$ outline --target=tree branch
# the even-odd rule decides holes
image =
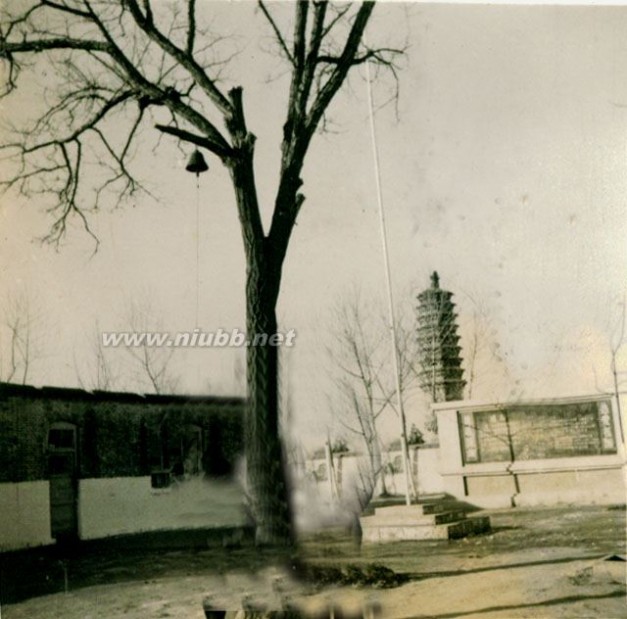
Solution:
[[[293,57],[296,69],[296,73],[301,73],[304,66],[306,47],[306,35],[309,3],[308,0],[297,0],[296,11],[296,16],[294,30]]]
[[[336,14],[327,25],[324,29],[321,34],[321,39],[324,39],[330,32],[333,28],[344,16],[349,11],[351,7],[350,2],[346,6],[338,9]]]
[[[314,2],[314,17],[308,53],[302,80],[302,90],[304,94],[304,100],[301,104],[301,112],[304,116],[306,112],[306,104],[310,94],[315,73],[317,61],[324,36],[324,25],[328,3],[326,2]]]
[[[305,41],[307,25],[307,2],[298,2],[295,27],[294,56],[295,65],[290,88],[290,106],[283,139],[281,177],[269,234],[277,261],[283,261],[296,219],[305,197],[297,192],[302,184],[300,176],[305,153],[323,114],[343,83],[356,55],[367,23],[374,7],[374,2],[366,1],[361,4],[353,22],[338,64],[334,66],[330,76],[321,87],[308,112],[307,105],[310,98],[323,34],[326,11],[325,3],[316,3],[308,56],[306,56]]]
[[[195,7],[195,0],[188,0],[188,25],[187,40],[186,51],[189,56],[192,56],[194,49],[196,30]]]
[[[382,54],[388,53],[394,55],[405,53],[404,50],[395,48],[379,48],[377,49],[370,49],[360,56],[355,56],[349,63],[354,66],[362,64],[369,60],[376,60],[379,64],[383,64],[391,67],[393,63]],[[343,62],[343,58],[329,55],[321,55],[317,57],[317,63],[323,63],[337,65]]]
[[[309,112],[306,122],[307,134],[312,135],[324,112],[342,84],[351,66],[355,57],[366,26],[374,8],[374,2],[367,1],[362,3],[358,11],[345,44],[342,54],[331,75],[318,94]]]
[[[59,49],[110,52],[110,45],[106,42],[95,40],[83,40],[66,37],[60,37],[56,38],[46,39],[25,40],[17,42],[9,42],[4,38],[0,38],[0,58],[10,58],[12,54],[29,52],[36,53],[44,51]]]
[[[292,65],[296,64],[295,63],[294,58],[290,52],[287,45],[285,40],[281,33],[279,28],[275,21],[271,15],[263,0],[258,0],[258,4],[262,12],[269,23],[273,30],[278,43],[281,49],[285,55]]]
[[[155,127],[163,133],[168,134],[206,149],[212,152],[222,159],[234,157],[235,153],[229,146],[212,140],[209,138],[169,125],[156,124]]]
[[[178,47],[158,30],[152,21],[147,19],[142,13],[135,0],[123,0],[130,10],[132,16],[141,30],[162,49],[183,67],[184,67],[216,106],[227,118],[233,113],[228,100],[217,87],[214,81],[210,79],[202,68],[193,58],[190,53],[184,51]]]
[[[41,5],[49,7],[59,11],[74,15],[86,19],[90,19],[90,13],[62,4],[57,3],[50,0],[41,0]]]
[[[235,156],[227,162],[230,168],[237,200],[238,212],[244,238],[246,251],[250,253],[260,253],[264,251],[264,233],[258,203],[253,161],[256,137],[248,131],[245,119],[242,88],[238,87],[230,90],[229,95],[233,113],[227,121],[227,126],[231,134]],[[280,272],[274,272],[276,290],[272,293],[278,295],[278,287],[280,279]]]

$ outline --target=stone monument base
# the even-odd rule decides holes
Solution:
[[[435,503],[416,505],[400,505],[375,508],[374,515],[361,517],[360,522],[363,536],[361,541],[368,543],[385,542],[407,540],[423,540],[456,539],[475,534],[490,532],[490,521],[488,516],[466,517],[466,512],[462,510],[445,511],[444,507]]]

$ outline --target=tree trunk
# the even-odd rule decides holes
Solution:
[[[227,122],[237,157],[225,160],[231,171],[238,209],[247,264],[246,297],[246,327],[249,344],[247,348],[247,378],[248,392],[244,432],[248,491],[251,511],[255,526],[255,537],[257,545],[290,545],[293,541],[293,529],[284,456],[279,429],[278,348],[270,344],[271,339],[277,332],[276,307],[280,286],[283,253],[280,258],[263,230],[257,196],[253,162],[255,137],[247,131],[243,109],[241,88],[234,88],[229,92],[235,115]],[[289,238],[289,227],[285,232],[284,242]],[[283,207],[288,208],[291,202],[286,201]]]
[[[275,310],[278,275],[267,260],[249,259],[246,289],[247,305],[247,333],[250,344],[247,350],[248,399],[245,423],[245,444],[247,464],[247,480],[252,511],[256,529],[256,543],[260,545],[289,545],[293,542],[287,475],[279,430],[278,355],[278,348],[269,344],[267,339],[277,332],[277,323]]]

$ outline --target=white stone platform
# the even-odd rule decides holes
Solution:
[[[376,508],[374,515],[361,517],[362,541],[366,543],[411,540],[457,539],[473,534],[484,533],[490,531],[490,522],[488,516],[466,517],[466,512],[457,510],[445,511],[443,507],[436,503],[405,506],[401,505]]]

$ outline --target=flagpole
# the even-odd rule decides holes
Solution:
[[[389,326],[391,338],[391,349],[396,382],[396,397],[401,429],[401,445],[403,469],[405,480],[405,496],[406,506],[411,504],[410,492],[416,495],[413,478],[410,474],[407,440],[406,422],[402,395],[399,357],[393,295],[387,238],[387,231],[384,208],[378,150],[377,144],[370,70],[370,61],[366,61],[366,72],[371,136],[376,186],[384,264],[388,300]]]

